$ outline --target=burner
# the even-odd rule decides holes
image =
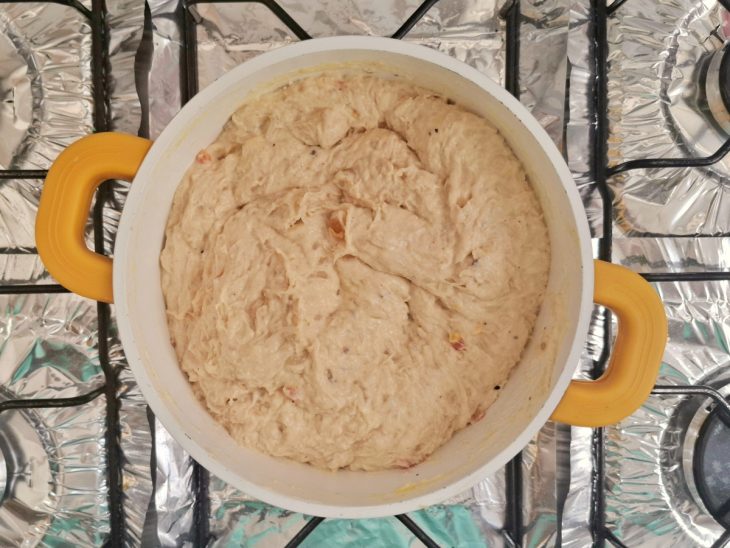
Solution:
[[[705,83],[705,92],[708,106],[715,120],[718,124],[726,133],[730,134],[730,46],[726,43],[723,49],[716,51],[711,58],[707,71]]]
[[[46,169],[53,158],[66,146],[83,135],[92,132],[93,102],[89,70],[92,46],[90,25],[86,16],[75,7],[50,3],[46,4],[0,3],[0,122],[3,137],[0,141],[0,169]]]
[[[678,0],[671,2],[622,2],[609,27],[608,120],[611,132],[607,153],[612,164],[630,160],[670,158],[679,162],[675,167],[629,170],[610,180],[615,196],[615,258],[654,255],[647,262],[659,260],[668,265],[676,257],[668,257],[663,247],[666,241],[648,240],[657,236],[730,235],[730,203],[726,198],[730,185],[730,153],[715,163],[701,167],[682,166],[682,160],[706,158],[716,153],[727,141],[730,135],[720,125],[711,111],[706,94],[708,72],[714,56],[723,49],[730,36],[723,22],[728,14],[718,3],[695,0]],[[692,265],[694,259],[683,250],[680,260]],[[718,244],[712,241],[701,244],[708,247]],[[697,241],[682,247],[700,246]]]
[[[695,450],[693,466],[694,477],[698,493],[707,509],[718,522],[726,528],[730,528],[730,463],[727,458],[730,453],[730,412],[716,406],[710,413],[699,432]]]
[[[683,545],[711,546],[724,532],[724,526],[713,515],[704,502],[701,485],[696,481],[693,466],[697,461],[697,454],[704,426],[708,421],[712,408],[712,401],[701,394],[689,395],[679,395],[678,399],[662,396],[658,408],[671,412],[662,421],[658,415],[654,416],[660,439],[653,464],[658,475],[657,479],[664,492],[667,510],[682,532]],[[701,379],[701,385],[712,386],[719,390],[730,381],[730,376],[722,371],[716,371]],[[642,444],[651,446],[652,432],[645,429],[646,439],[642,439]],[[647,485],[652,484],[652,480],[645,478]],[[652,469],[649,465],[647,472]]]
[[[97,545],[109,531],[109,511],[107,501],[107,482],[103,446],[105,398],[100,396],[85,404],[68,407],[8,410],[0,414],[0,466],[4,471],[0,478],[0,546],[82,546]],[[135,492],[134,478],[125,474],[125,495],[139,497]],[[14,399],[8,391],[0,387],[0,402]]]
[[[671,418],[664,431],[661,445],[663,454],[661,458],[662,482],[666,490],[667,500],[677,521],[685,532],[699,545],[710,546],[730,528],[730,465],[727,458],[730,453],[730,413],[702,392],[682,394],[682,387],[676,387],[682,399],[677,403]],[[687,387],[693,390],[703,386],[713,388],[726,399],[730,394],[730,372],[721,368],[697,380],[697,385]]]
[[[730,58],[727,54],[728,48],[724,46],[726,38],[713,29],[713,23],[722,11],[718,8],[705,12],[691,10],[686,19],[680,22],[671,39],[671,45],[661,71],[661,95],[664,100],[662,108],[665,112],[670,132],[674,133],[677,143],[685,149],[685,155],[693,157],[709,156],[722,146],[730,133],[730,115],[726,106],[729,90],[722,86],[730,75]],[[726,157],[722,161],[707,169],[716,173],[722,182],[730,171],[730,158]]]

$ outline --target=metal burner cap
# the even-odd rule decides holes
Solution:
[[[695,482],[697,490],[707,509],[716,521],[728,529],[730,526],[730,465],[727,458],[730,453],[730,416],[716,406],[707,418],[699,433],[695,449],[693,467]]]
[[[712,58],[708,67],[706,81],[706,94],[708,105],[713,116],[720,126],[726,133],[730,133],[730,46],[726,43],[724,47],[713,54]]]

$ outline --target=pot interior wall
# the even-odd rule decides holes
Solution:
[[[356,49],[309,52],[304,57],[283,55],[272,63],[271,56],[262,56],[234,70],[195,98],[169,126],[152,149],[131,189],[120,228],[114,271],[116,300],[121,314],[120,329],[127,355],[144,394],[163,423],[196,459],[225,480],[273,504],[314,513],[349,516],[393,513],[383,508],[369,511],[365,508],[430,495],[435,503],[444,497],[438,492],[455,484],[464,489],[488,471],[502,465],[528,441],[556,405],[575,365],[575,337],[584,338],[585,294],[592,294],[592,268],[580,243],[574,213],[559,174],[544,149],[531,132],[507,107],[494,97],[475,84],[446,68],[399,53]],[[452,98],[456,102],[484,116],[500,129],[524,164],[541,201],[550,227],[552,262],[548,293],[534,334],[522,360],[482,421],[460,432],[426,462],[411,469],[375,473],[325,472],[303,465],[271,458],[238,446],[195,399],[187,381],[179,369],[168,336],[160,281],[159,258],[167,216],[176,187],[198,151],[216,138],[224,123],[249,93],[258,93],[293,79],[292,73],[315,72],[344,60],[387,74],[395,73]],[[317,505],[338,506],[338,511],[321,510]]]

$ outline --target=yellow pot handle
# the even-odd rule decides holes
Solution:
[[[595,381],[573,380],[550,418],[557,421],[577,426],[596,427],[617,423],[637,410],[648,397],[655,383],[661,363],[668,334],[667,318],[661,300],[650,284],[637,274],[627,268],[602,261],[595,260],[594,302],[608,308],[617,315],[618,323],[618,332],[609,364],[604,374]]]
[[[112,179],[132,180],[151,145],[151,141],[142,138],[120,133],[97,133],[85,137],[72,144],[59,155],[51,167],[45,180],[39,204],[36,222],[36,245],[40,256],[49,273],[62,285],[73,292],[92,299],[109,303],[113,302],[112,277],[112,263],[111,259],[87,249],[84,239],[84,230],[95,190],[102,182]]]
[[[61,153],[51,167],[45,180],[36,219],[36,242],[39,254],[50,274],[61,284],[75,293],[103,302],[113,302],[111,259],[87,249],[84,239],[84,229],[95,190],[102,182],[112,179],[132,180],[152,143],[145,139],[121,133],[97,133],[78,140]],[[611,309],[618,317],[619,329],[609,365],[605,374],[596,381],[573,380],[551,417],[554,420],[578,426],[596,427],[615,423],[631,414],[643,404],[655,383],[667,338],[667,320],[661,301],[651,286],[638,275],[626,268],[601,261],[595,261],[595,282],[594,301]]]

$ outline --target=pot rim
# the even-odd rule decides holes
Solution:
[[[472,67],[436,50],[388,38],[353,36],[339,36],[303,41],[264,53],[236,67],[193,97],[172,120],[152,146],[134,180],[149,180],[153,167],[165,151],[172,147],[192,119],[204,109],[218,93],[251,74],[281,61],[318,52],[344,50],[361,50],[405,55],[440,66],[473,83],[503,104],[532,135],[545,152],[563,185],[575,223],[582,268],[582,282],[579,313],[568,356],[553,388],[542,407],[525,428],[495,457],[468,474],[442,488],[412,497],[404,493],[403,500],[379,504],[338,506],[313,502],[287,495],[253,483],[222,465],[210,453],[187,434],[183,425],[169,410],[154,388],[149,375],[151,365],[147,364],[135,346],[127,298],[126,264],[130,259],[131,224],[133,215],[126,212],[144,210],[143,193],[131,190],[121,216],[115,248],[114,273],[113,280],[119,332],[131,368],[144,396],[163,425],[192,457],[223,480],[268,503],[305,514],[328,517],[364,518],[389,516],[407,512],[438,503],[471,487],[491,472],[500,468],[524,448],[546,422],[566,390],[578,365],[592,310],[593,278],[594,273],[589,229],[582,202],[568,167],[553,141],[526,108],[506,90]]]

